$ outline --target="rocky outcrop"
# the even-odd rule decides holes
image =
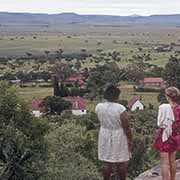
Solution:
[[[155,167],[150,170],[145,172],[137,177],[135,180],[162,180],[161,174],[161,170],[160,165],[159,165]],[[180,160],[178,160],[177,163],[177,173],[176,180],[180,180]]]

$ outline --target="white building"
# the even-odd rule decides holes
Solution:
[[[128,106],[129,110],[134,111],[141,110],[145,109],[144,108],[143,102],[142,104],[138,97],[134,96],[128,103]]]
[[[76,96],[77,97],[72,97],[68,96],[70,97],[65,97],[64,100],[71,102],[72,106],[71,105],[71,110],[73,115],[86,115],[87,113],[86,105],[85,101],[82,97]]]
[[[43,99],[41,98],[36,98],[32,100],[32,113],[35,117],[39,117],[42,116],[43,113],[41,112],[42,110],[41,104],[43,101]]]

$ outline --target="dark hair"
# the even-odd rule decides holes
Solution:
[[[168,87],[170,88],[166,88],[165,91],[166,96],[168,96],[173,102],[180,103],[180,92],[178,88],[174,87]]]
[[[104,97],[106,100],[111,101],[118,100],[120,94],[120,90],[121,89],[117,88],[118,87],[114,85],[110,85],[105,89],[104,93]]]

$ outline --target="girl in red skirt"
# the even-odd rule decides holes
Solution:
[[[169,172],[169,168],[170,170],[170,180],[175,180],[176,172],[176,153],[180,148],[180,135],[179,131],[180,125],[180,107],[179,103],[180,97],[180,92],[177,88],[173,87],[169,87],[165,91],[166,98],[169,104],[164,104],[159,107],[158,122],[159,129],[156,136],[153,146],[160,154],[162,176],[162,180],[168,180]],[[169,105],[169,110],[168,108]]]

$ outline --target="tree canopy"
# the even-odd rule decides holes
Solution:
[[[19,99],[14,88],[11,87],[6,83],[1,82],[0,85],[0,136],[0,160],[1,164],[0,171],[0,180],[36,180],[44,174],[44,170],[47,152],[46,147],[46,142],[44,136],[48,129],[47,123],[43,120],[34,118],[31,114],[28,107],[23,101]]]

